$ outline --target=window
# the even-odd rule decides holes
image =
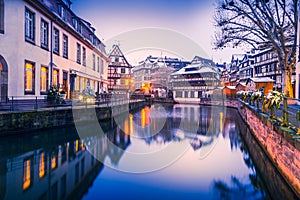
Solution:
[[[59,84],[59,71],[56,69],[53,70],[52,80],[52,84],[56,86],[60,85]]]
[[[68,58],[68,35],[67,37],[64,33],[63,35],[63,57]]]
[[[35,26],[35,17],[34,13],[30,11],[30,10],[26,8],[25,11],[25,40],[27,41],[34,42],[35,40],[35,36],[34,32]]]
[[[54,36],[53,40],[54,38],[54,43],[53,52],[59,54],[59,30],[55,28],[54,27],[53,34],[54,32],[53,38]]]
[[[48,49],[48,40],[49,26],[47,22],[42,19],[41,22],[41,35],[40,33],[41,41],[41,47]]]
[[[4,31],[4,0],[0,0],[0,33],[2,33],[3,35]]]
[[[117,80],[114,80],[114,85],[117,85]]]
[[[73,18],[73,26],[77,31],[78,23],[76,18]]]
[[[100,68],[100,59],[101,58],[97,57],[97,72],[99,72]]]
[[[25,64],[25,85],[24,83],[25,89],[25,94],[35,94],[35,70],[34,63],[26,61]]]
[[[123,73],[124,74],[126,70],[124,69],[126,68],[121,68],[121,73]]]
[[[103,74],[104,72],[104,62],[102,58],[100,61],[100,73]]]
[[[93,69],[95,72],[96,64],[96,57],[94,53],[93,55]]]
[[[82,56],[82,60],[83,66],[86,66],[86,48],[84,47],[82,47],[83,55]]]
[[[64,7],[61,5],[58,6],[59,10],[59,14],[63,20],[66,20],[66,13]]]
[[[81,34],[82,34],[82,24],[79,22],[77,22],[77,32]]]
[[[48,68],[44,66],[41,67],[40,83],[40,93],[42,94],[46,94],[47,90],[48,82]]]
[[[79,63],[80,65],[81,61],[81,46],[78,42],[77,45],[77,63]]]

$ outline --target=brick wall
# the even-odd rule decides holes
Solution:
[[[248,125],[252,132],[255,137],[261,145],[267,154],[281,173],[299,196],[300,196],[300,141],[295,140],[293,137],[293,133],[283,130],[281,127],[274,124],[268,120],[268,117],[261,113],[257,113],[252,107],[241,102],[239,102],[238,110],[241,116]]]

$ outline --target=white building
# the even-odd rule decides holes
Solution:
[[[70,98],[70,91],[79,92],[86,88],[88,83],[95,91],[99,91],[103,88],[107,91],[107,68],[109,60],[106,54],[104,45],[95,34],[95,30],[90,23],[75,15],[71,8],[71,4],[70,0],[45,0],[41,1],[37,0],[0,0],[0,89],[1,99],[12,98],[31,98],[35,96],[42,98],[46,95],[50,85],[55,85],[65,90]]]
[[[212,60],[205,59],[200,57],[196,56],[190,64],[183,68],[178,71],[171,74],[172,87],[174,100],[178,102],[196,103],[200,103],[200,98],[205,97],[209,97],[220,84],[220,76],[221,72],[219,70],[215,65]]]

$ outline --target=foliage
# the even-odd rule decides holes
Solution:
[[[51,86],[50,87],[50,88],[47,93],[47,101],[52,104],[56,104],[54,103],[58,104],[62,103],[62,99],[58,88],[54,85],[53,85]]]
[[[292,97],[293,93],[291,82],[291,77],[296,61],[297,39],[297,31],[298,9],[298,0],[289,0],[285,1],[279,0],[219,0],[215,14],[216,27],[218,27],[215,37],[215,44],[216,48],[223,48],[229,46],[235,47],[245,45],[247,48],[250,47],[254,49],[271,49],[274,53],[278,60],[279,67],[283,70],[284,90],[285,95]]]
[[[269,110],[270,108],[274,108],[279,109],[280,107],[281,102],[283,102],[284,96],[281,92],[275,91],[270,91],[264,101],[265,101],[265,104],[268,105]]]
[[[251,98],[253,92],[251,91],[238,91],[237,93],[237,97],[245,101],[249,100],[249,98]]]
[[[259,101],[258,102],[262,100],[264,95],[262,91],[256,91],[254,92],[253,92],[250,98],[250,100],[253,104],[255,101]]]

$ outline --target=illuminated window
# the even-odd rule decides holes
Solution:
[[[48,80],[48,68],[43,66],[41,68],[40,83],[40,92],[43,93],[47,92]]]
[[[26,62],[25,65],[25,94],[34,94],[34,90],[35,82],[34,80],[35,76],[35,69],[34,64],[30,62]]]
[[[75,82],[75,91],[79,91],[80,89],[80,78],[81,77],[77,76]]]
[[[31,161],[29,158],[27,161],[26,159],[23,163],[23,190],[25,190],[29,188],[31,184]]]
[[[46,164],[45,159],[45,154],[43,151],[40,155],[39,164],[39,177],[40,179],[44,177],[46,172],[46,167],[45,169]]]
[[[81,77],[80,80],[80,89],[81,91],[85,89],[86,87],[86,79],[83,77]]]
[[[28,41],[34,42],[35,36],[34,32],[35,26],[35,14],[28,9],[26,7],[25,12],[25,39]]]
[[[53,30],[53,35],[54,33],[53,37],[54,43],[53,52],[59,54],[59,30],[55,28]]]
[[[41,22],[41,36],[40,34],[41,40],[41,47],[49,49],[48,48],[48,37],[49,27],[47,22],[42,19]]]
[[[58,86],[59,75],[59,71],[55,69],[53,71],[52,84],[56,86]]]

